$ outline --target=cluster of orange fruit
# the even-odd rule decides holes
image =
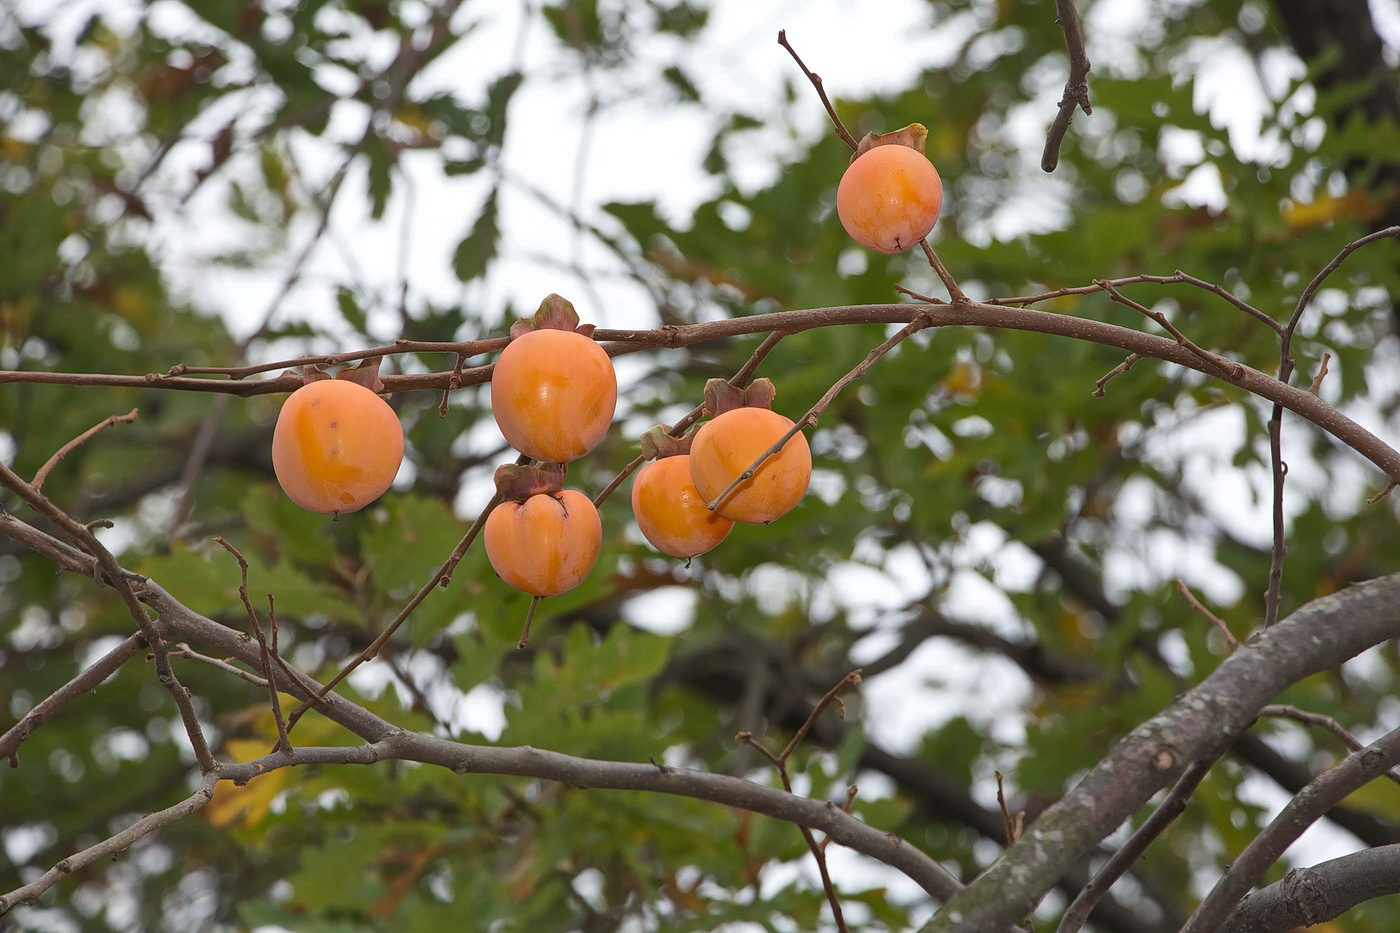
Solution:
[[[550,294],[533,318],[518,321],[495,365],[491,383],[491,410],[504,439],[535,464],[502,466],[495,477],[500,501],[487,516],[482,536],[490,564],[506,583],[538,597],[560,595],[584,581],[601,551],[601,523],[595,504],[580,491],[562,488],[567,464],[592,451],[607,434],[616,410],[617,380],[610,358],[565,299]],[[768,524],[793,509],[805,493],[811,477],[811,453],[805,437],[788,418],[772,411],[773,384],[765,378],[741,388],[715,378],[705,386],[705,409],[710,418],[691,434],[676,438],[660,425],[641,439],[647,462],[634,477],[631,500],[634,518],[646,539],[661,552],[686,560],[719,545],[736,523]],[[351,371],[336,379],[316,371],[284,404],[275,426],[272,452],[276,476],[291,500],[310,511],[336,515],[361,509],[389,489],[405,451],[402,427],[389,405]],[[923,154],[924,128],[917,123],[898,132],[864,139],[837,187],[837,213],[845,229],[861,244],[882,253],[905,252],[925,238],[942,210],[942,186],[937,172]]]

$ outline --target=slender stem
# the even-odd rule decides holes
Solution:
[[[1055,933],[1078,933],[1097,904],[1117,880],[1129,871],[1147,848],[1185,809],[1186,804],[1213,764],[1215,759],[1194,761],[1181,776],[1164,801],[1132,835],[1124,845],[1116,851],[1080,892],[1062,917]]]

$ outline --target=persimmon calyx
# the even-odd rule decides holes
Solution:
[[[362,385],[378,395],[385,395],[385,386],[379,375],[379,371],[382,358],[376,357],[364,360],[352,367],[348,367],[332,373],[315,364],[304,365],[294,370],[284,370],[282,376],[292,375],[301,378],[303,385],[326,380],[337,379]]]
[[[581,324],[579,316],[573,304],[556,293],[550,293],[542,301],[534,316],[517,320],[510,328],[510,337],[515,338],[535,330],[552,329],[576,332],[584,336],[590,336],[597,325],[589,324]]]
[[[704,391],[705,411],[713,417],[735,409],[747,407],[770,409],[777,392],[773,382],[765,377],[760,377],[745,387],[736,386],[721,378],[713,378],[707,381]]]
[[[498,467],[494,475],[496,489],[503,501],[513,501],[522,502],[533,496],[542,494],[555,495],[562,491],[565,468],[560,464],[547,463],[539,465],[508,464]]]
[[[660,460],[675,456],[687,455],[690,451],[693,434],[687,433],[679,437],[672,434],[673,426],[662,424],[651,427],[640,436],[640,444],[643,458],[647,460]]]
[[[900,129],[884,134],[869,133],[860,140],[851,158],[852,162],[870,149],[884,145],[902,145],[913,149],[921,154],[925,154],[928,131],[922,123],[913,123]]]

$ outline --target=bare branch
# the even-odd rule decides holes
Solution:
[[[857,147],[858,143],[845,127],[836,112],[825,92],[822,80],[818,75],[809,70],[787,39],[785,30],[780,30],[778,34],[778,41],[781,46],[788,51],[798,66],[814,87],[832,123],[837,136],[854,151]]]
[[[138,410],[134,408],[125,415],[110,416],[82,433],[65,444],[46,461],[35,474],[32,484],[35,489],[41,489],[49,473],[73,450],[104,429],[118,423],[130,423],[135,421],[138,415]]]
[[[1088,94],[1087,77],[1091,64],[1085,52],[1080,20],[1072,0],[1056,0],[1056,21],[1064,33],[1070,68],[1063,95],[1058,105],[1058,111],[1048,131],[1041,166],[1044,171],[1053,172],[1058,164],[1061,146],[1076,109],[1082,109],[1087,116],[1093,113]]]
[[[146,649],[146,642],[140,634],[133,634],[32,708],[13,726],[0,737],[0,758],[7,758],[11,767],[18,767],[18,749],[27,738],[75,699],[93,690],[123,665]]]
[[[1318,776],[1310,785],[1292,799],[1266,828],[1252,840],[1234,861],[1227,866],[1213,889],[1182,929],[1181,933],[1207,933],[1218,929],[1249,890],[1307,828],[1347,795],[1384,773],[1400,762],[1400,730],[1395,730]]]
[[[122,567],[111,552],[99,542],[89,527],[73,518],[32,485],[26,482],[5,464],[0,463],[0,485],[16,493],[32,508],[54,523],[71,542],[95,560],[99,578],[116,590],[152,653],[157,679],[172,696],[198,763],[205,773],[217,767],[192,704],[189,691],[180,683],[169,662],[167,645],[138,599],[132,586],[132,575]]]
[[[182,801],[157,813],[147,815],[120,832],[62,860],[38,879],[0,897],[0,917],[18,905],[33,903],[41,894],[88,865],[126,850],[142,838],[203,808],[209,802],[216,779],[212,773],[206,775],[197,791]]]
[[[928,933],[992,929],[1010,925],[1031,910],[1074,864],[1163,787],[1179,779],[1191,762],[1218,756],[1248,727],[1265,705],[1284,688],[1316,672],[1329,669],[1372,646],[1400,635],[1400,574],[1371,580],[1315,600],[1256,636],[1172,704],[1127,734],[1079,783],[1028,827],[1023,837],[949,903],[922,929]],[[1371,760],[1363,753],[1352,758],[1362,762]]]
[[[1297,928],[1319,924],[1340,916],[1360,903],[1400,892],[1400,845],[1393,844],[1360,851],[1305,868],[1294,868],[1281,880],[1252,893],[1243,900],[1220,929],[1220,933],[1289,933]]]

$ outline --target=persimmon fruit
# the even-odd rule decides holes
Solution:
[[[489,514],[482,533],[488,559],[496,573],[512,587],[538,597],[556,596],[574,588],[586,578],[595,565],[601,550],[602,532],[599,514],[589,498],[577,490],[564,489],[553,493],[545,492],[529,496],[522,501],[508,500],[497,505]]]
[[[730,533],[735,521],[708,509],[706,500],[697,489],[691,471],[690,456],[682,454],[648,462],[638,471],[633,482],[631,500],[634,517],[645,538],[658,550],[673,557],[689,559],[712,549]]]
[[[695,434],[690,448],[690,467],[697,491],[710,504],[775,444],[795,423],[790,419],[765,407],[739,407],[723,412],[702,425]],[[740,483],[716,505],[715,511],[724,517],[747,524],[766,524],[787,513],[801,500],[810,482],[812,462],[809,445],[804,435],[800,431],[788,439],[780,449],[756,468],[753,475]]]
[[[491,382],[491,408],[500,431],[513,448],[537,461],[566,463],[580,458],[599,444],[611,425],[617,401],[617,380],[610,358],[598,343],[581,333],[568,330],[543,328],[516,335],[497,359]]]
[[[351,380],[330,378],[306,383],[287,398],[279,413],[273,433],[272,458],[276,477],[287,495],[301,507],[313,512],[335,515],[357,511],[380,497],[391,486],[404,456],[404,436],[401,423],[389,405],[371,389]]]
[[[914,247],[931,232],[941,211],[943,196],[941,179],[936,169],[923,153],[907,145],[892,143],[870,147],[850,163],[839,182],[836,199],[837,213],[844,228],[855,240],[870,249],[885,254],[901,253]]]

